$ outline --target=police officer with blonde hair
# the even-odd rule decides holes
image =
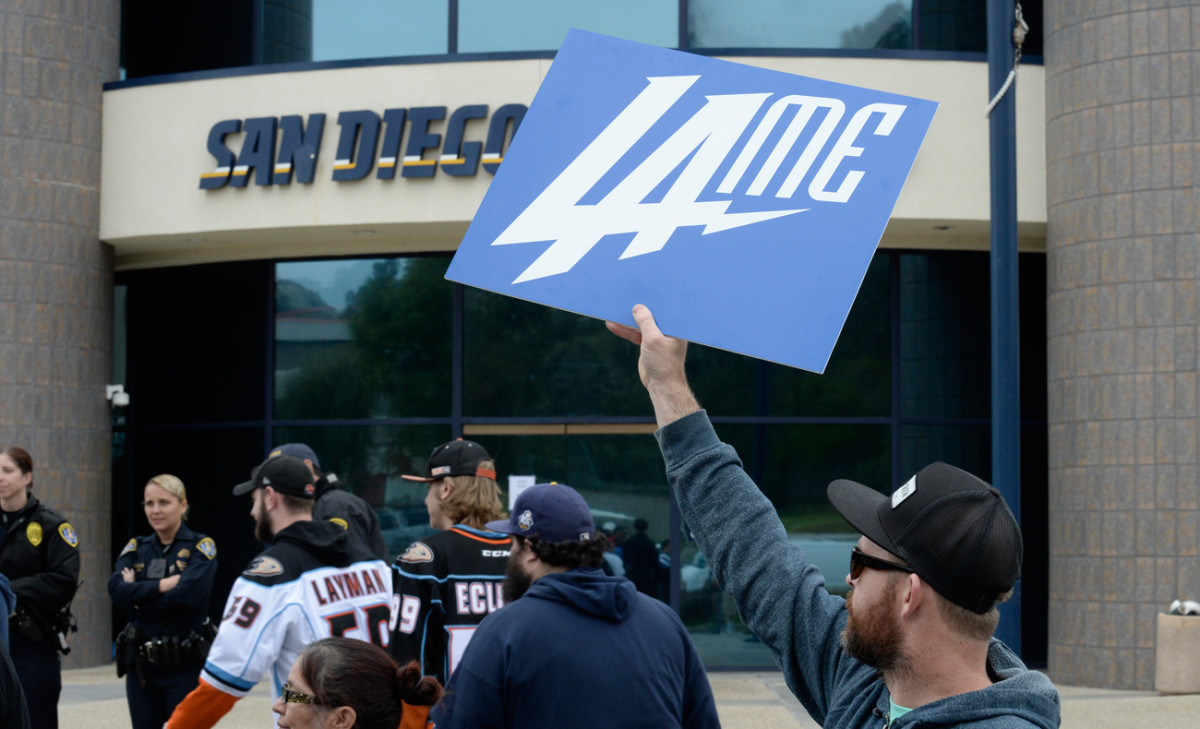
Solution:
[[[154,534],[131,539],[120,554],[107,587],[115,607],[127,614],[128,624],[117,639],[117,676],[125,675],[127,696],[133,729],[160,729],[178,703],[198,685],[198,678],[216,630],[207,615],[217,564],[216,543],[209,537],[192,531],[185,522],[189,508],[185,484],[173,474],[161,474],[149,480],[144,488],[143,510]]]

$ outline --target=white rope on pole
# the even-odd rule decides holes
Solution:
[[[1008,75],[1006,80],[1000,89],[987,106],[985,113],[985,118],[989,117],[997,104],[998,104],[1014,82],[1017,74],[1017,68],[1015,65]]]
[[[1023,44],[1029,30],[1029,25],[1024,21],[1021,5],[1017,2],[1014,8],[1014,20],[1013,39],[1015,47],[1013,68],[1011,69],[1005,82],[987,106],[984,118],[988,118],[996,106],[1014,83],[1016,78],[1022,53]]]

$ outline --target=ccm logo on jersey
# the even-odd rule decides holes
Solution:
[[[500,584],[492,582],[460,582],[455,585],[456,608],[459,615],[484,615],[494,612],[504,605]]]
[[[481,555],[484,557],[507,557],[511,554],[509,550],[488,550],[484,549],[486,550],[481,550]]]

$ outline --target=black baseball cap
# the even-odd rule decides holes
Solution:
[[[237,485],[233,490],[233,495],[240,495],[269,486],[277,492],[303,498],[316,498],[316,489],[311,472],[303,460],[292,456],[280,455],[269,458],[253,471],[251,480]]]
[[[402,475],[403,479],[421,482],[432,482],[445,477],[462,475],[479,476],[495,480],[496,474],[494,469],[479,468],[479,463],[492,460],[486,450],[476,442],[460,438],[437,446],[432,452],[427,460],[424,476]]]
[[[938,592],[952,602],[982,615],[992,608],[1001,595],[1009,591],[1020,576],[1023,557],[1022,536],[1014,516],[998,490],[972,474],[939,461],[922,469],[889,497],[860,483],[839,479],[830,484],[826,493],[832,505],[851,526],[887,551],[899,557]]]

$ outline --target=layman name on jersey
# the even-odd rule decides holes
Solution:
[[[446,275],[452,280],[598,318],[630,323],[633,304],[648,304],[667,333],[716,347],[818,371],[823,369],[936,109],[934,102],[717,60],[573,30],[562,45]]]
[[[340,601],[378,594],[390,596],[391,591],[390,580],[385,581],[382,571],[377,569],[359,569],[333,573],[307,579],[308,585],[319,605],[324,606]]]

